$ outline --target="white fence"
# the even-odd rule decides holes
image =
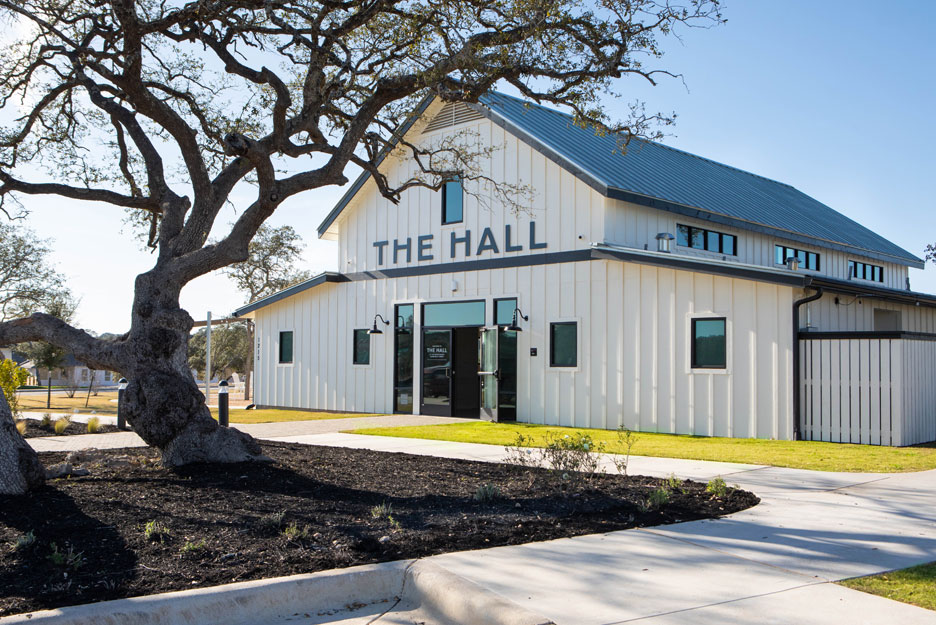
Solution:
[[[801,335],[801,429],[803,438],[809,440],[896,446],[911,445],[936,440],[936,336],[897,332],[893,333],[805,333]]]

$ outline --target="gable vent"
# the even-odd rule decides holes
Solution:
[[[439,112],[426,127],[423,132],[424,134],[444,128],[471,121],[482,119],[482,115],[465,104],[460,102],[446,103]]]

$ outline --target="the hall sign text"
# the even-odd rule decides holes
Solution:
[[[450,259],[480,255],[487,251],[497,254],[504,252],[519,252],[525,249],[536,250],[547,248],[547,243],[538,241],[536,235],[536,223],[531,221],[525,247],[512,230],[512,225],[505,225],[502,249],[491,227],[485,227],[477,241],[477,245],[473,247],[472,230],[466,230],[459,236],[457,232],[450,232],[448,250]],[[411,262],[415,253],[416,261],[428,261],[435,260],[435,247],[434,234],[416,236],[415,244],[412,237],[408,237],[404,240],[376,241],[372,244],[377,250],[378,265],[381,266],[388,262],[395,264],[402,260],[407,263]]]

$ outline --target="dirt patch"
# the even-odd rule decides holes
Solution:
[[[42,422],[34,419],[24,419],[23,421],[27,424],[24,438],[31,438],[38,437],[74,435],[88,434],[87,424],[83,422],[71,422],[62,434],[57,434],[54,429],[54,421],[47,426],[42,425]],[[116,426],[101,424],[96,433],[108,433],[120,431]]]
[[[199,465],[172,471],[161,467],[153,449],[124,449],[105,452],[131,461],[129,466],[93,467],[89,477],[57,480],[28,497],[0,497],[0,615],[169,591],[480,548],[714,517],[750,507],[760,501],[753,494],[736,489],[716,498],[697,482],[669,484],[668,502],[648,507],[647,500],[666,481],[644,477],[598,476],[577,493],[564,492],[560,480],[542,471],[533,483],[516,466],[339,448],[269,443],[262,445],[275,464]],[[63,453],[40,454],[45,465],[64,461]]]

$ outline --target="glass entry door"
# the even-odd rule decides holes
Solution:
[[[480,335],[480,370],[478,374],[481,380],[481,419],[497,422],[498,418],[498,397],[499,377],[498,338],[499,328],[484,328]]]
[[[452,416],[452,329],[424,329],[422,339],[422,385],[421,414],[441,416]]]

